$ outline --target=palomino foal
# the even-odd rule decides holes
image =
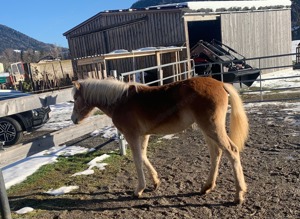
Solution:
[[[201,190],[201,194],[205,194],[211,191],[215,188],[219,165],[223,151],[227,155],[232,164],[234,174],[236,190],[235,202],[240,203],[244,202],[244,195],[246,191],[246,184],[245,182],[239,154],[242,150],[248,134],[248,120],[244,110],[242,102],[238,94],[232,85],[220,82],[208,77],[202,78],[198,77],[161,86],[151,87],[136,83],[125,83],[115,80],[86,80],[74,83],[73,93],[74,99],[74,107],[71,119],[76,124],[86,118],[93,108],[97,107],[110,117],[111,117],[114,124],[124,136],[131,148],[138,177],[138,184],[134,192],[135,196],[140,197],[146,186],[143,165],[148,169],[156,190],[160,184],[157,172],[147,158],[147,147],[150,134],[168,134],[182,131],[194,123],[198,124],[203,133],[208,145],[210,155],[211,165],[210,172],[207,180]],[[225,124],[228,105],[228,97],[230,97],[231,109],[230,130],[229,137],[227,134]]]

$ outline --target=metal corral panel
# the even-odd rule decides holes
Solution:
[[[276,10],[272,11],[262,11],[247,13],[239,13],[221,14],[222,42],[227,45],[233,48],[238,52],[247,58],[276,55],[291,53],[291,15],[290,10]],[[292,56],[288,56],[284,57],[265,59],[261,60],[260,67],[269,67],[291,65],[292,63]],[[251,65],[259,68],[259,61],[250,61]]]

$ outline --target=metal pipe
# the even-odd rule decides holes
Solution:
[[[260,101],[263,101],[263,97],[262,86],[262,79],[261,70],[259,74],[260,80]],[[261,68],[261,59],[259,59],[259,68]]]
[[[119,143],[120,155],[125,156],[126,154],[126,149],[127,149],[126,145],[126,141],[123,134],[117,129],[117,136]],[[121,73],[119,80],[123,82],[124,80],[124,78]]]
[[[110,76],[113,76],[116,80],[117,78],[117,70],[111,70],[110,72]]]
[[[223,73],[224,72],[223,67],[223,63],[220,64],[221,70],[221,81],[224,82]]]
[[[117,130],[117,137],[119,141],[119,143],[120,155],[125,156],[126,154],[126,148],[127,150],[126,145],[126,141],[123,134],[119,132],[118,128]]]

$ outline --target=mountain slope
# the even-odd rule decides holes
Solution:
[[[48,51],[55,46],[51,44],[47,44],[34,39],[24,34],[6,26],[0,24],[0,55],[5,49],[26,50],[30,49],[34,50],[43,51]]]

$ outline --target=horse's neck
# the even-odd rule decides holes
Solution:
[[[109,117],[112,118],[112,113],[113,115],[114,108],[109,106],[108,107],[106,106],[107,107],[101,106],[97,106],[97,108],[98,108]]]
[[[122,92],[121,96],[116,95],[118,96],[108,94],[108,96],[104,96],[106,95],[105,92],[101,95],[101,98],[105,98],[102,100],[95,101],[97,102],[91,105],[94,105],[102,111],[107,115],[110,117],[112,117],[112,115],[115,109],[119,104],[123,102],[123,98],[127,99],[126,98],[126,92]],[[111,87],[111,89],[114,89],[114,87]],[[94,98],[92,99],[96,99],[98,98]],[[114,98],[115,96],[116,98],[116,99]],[[102,101],[105,100],[107,101]],[[118,93],[118,90],[117,91]]]
[[[98,105],[94,106],[98,108],[108,116],[111,118],[114,111],[117,105],[116,103],[111,103],[113,104],[96,104]]]

